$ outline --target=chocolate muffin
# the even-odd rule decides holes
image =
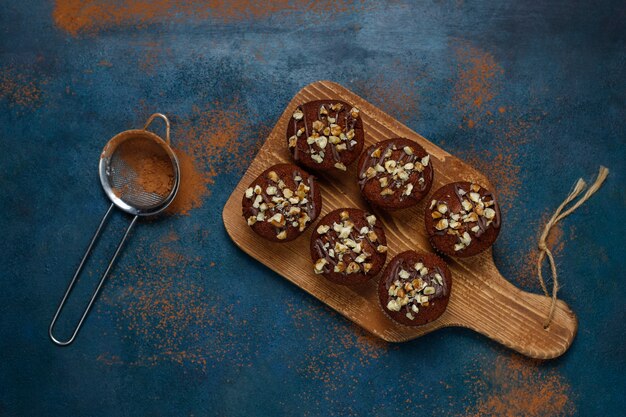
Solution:
[[[381,208],[390,210],[406,208],[415,205],[428,194],[432,185],[434,173],[429,154],[418,144],[406,138],[393,138],[378,143],[367,148],[361,157],[359,163],[359,183],[363,197],[370,203]]]
[[[444,254],[457,257],[467,257],[475,255],[490,247],[495,241],[500,231],[501,219],[499,205],[494,194],[485,188],[477,184],[468,182],[454,182],[446,185],[437,190],[433,195],[429,207],[425,211],[425,226],[431,242],[435,249]]]
[[[358,109],[344,102],[335,100],[322,100],[309,102],[299,106],[294,112],[287,128],[288,147],[295,161],[304,166],[314,170],[336,169],[345,171],[349,165],[357,159],[362,150],[364,142],[363,124]]]
[[[242,204],[242,213],[248,224],[257,234],[271,241],[284,242],[292,240],[299,236],[320,215],[322,204],[320,190],[314,177],[295,165],[289,164],[278,164],[269,168],[253,181],[249,188],[244,193]]]
[[[385,313],[394,320],[406,326],[419,326],[431,322],[441,316],[446,309],[449,299],[452,283],[451,274],[445,262],[435,254],[419,253],[412,251],[406,251],[395,256],[386,268],[379,282],[378,289],[380,303]]]
[[[385,263],[387,250],[385,234],[380,221],[374,216],[359,209],[349,208],[344,208],[332,211],[321,219],[311,238],[310,250],[315,272],[336,283],[346,285],[357,284],[365,282],[380,271]]]

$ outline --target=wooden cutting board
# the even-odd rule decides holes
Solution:
[[[430,153],[435,172],[433,191],[446,183],[462,180],[475,181],[493,189],[492,185],[484,175],[432,143],[363,99],[336,83],[321,81],[306,86],[291,101],[224,207],[223,220],[228,233],[237,246],[256,259],[363,328],[388,342],[402,342],[411,340],[442,327],[457,326],[469,328],[529,357],[544,359],[558,357],[570,347],[577,330],[577,318],[565,303],[559,300],[552,323],[547,330],[542,327],[550,306],[550,299],[544,296],[525,292],[512,285],[499,272],[494,262],[491,249],[469,259],[446,258],[453,277],[453,286],[447,310],[439,319],[425,326],[412,328],[396,324],[384,315],[378,303],[376,288],[378,276],[362,286],[350,288],[334,284],[312,272],[312,263],[309,253],[309,239],[314,226],[309,227],[305,233],[294,241],[282,244],[269,242],[256,235],[247,225],[241,214],[242,195],[247,187],[260,173],[273,164],[292,161],[286,145],[285,132],[292,113],[299,104],[319,99],[338,99],[357,106],[361,111],[365,133],[366,147],[376,142],[393,137],[406,137],[420,144]],[[398,253],[409,249],[428,252],[433,251],[427,239],[423,224],[423,209],[428,197],[416,207],[391,213],[370,208],[361,197],[357,183],[356,162],[342,175],[332,173],[319,175],[323,200],[322,216],[335,209],[343,207],[359,207],[374,213],[382,220],[385,227],[389,250],[387,261]],[[506,217],[502,227],[507,228]]]

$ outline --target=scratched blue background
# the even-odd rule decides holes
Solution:
[[[311,2],[307,12],[297,7],[225,17],[222,9],[192,4],[179,14],[173,0],[154,15],[137,8],[85,23],[71,17],[90,14],[69,2],[2,2],[0,9],[0,285],[0,416],[357,415],[521,415],[621,416],[625,411],[626,373],[625,259],[626,9],[624,2],[546,1],[506,1],[495,2],[451,1],[339,4],[333,12],[327,2]],[[544,363],[528,361],[465,329],[446,329],[402,345],[381,344],[237,249],[223,229],[220,212],[252,154],[207,161],[201,168],[217,172],[201,205],[188,213],[139,224],[77,340],[70,348],[58,348],[48,340],[47,326],[91,234],[108,205],[99,185],[96,167],[101,148],[116,132],[140,126],[150,112],[157,110],[172,116],[173,141],[181,146],[191,137],[176,133],[200,123],[193,109],[237,109],[246,120],[237,140],[253,150],[262,145],[262,127],[271,127],[295,93],[304,85],[322,78],[339,82],[389,112],[449,152],[479,164],[503,194],[505,225],[494,250],[498,267],[515,285],[538,292],[529,261],[541,222],[560,203],[578,176],[591,180],[601,163],[612,170],[602,190],[562,224],[555,250],[563,287],[559,294],[579,316],[579,332],[571,349],[562,358]],[[75,296],[86,296],[128,218],[120,214],[113,219]],[[81,307],[74,302],[66,321]],[[121,1],[103,9],[125,8]]]

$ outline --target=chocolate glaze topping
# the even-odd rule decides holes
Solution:
[[[298,233],[303,231],[317,216],[320,210],[316,202],[316,185],[315,178],[294,165],[280,164],[269,169],[258,178],[245,192],[243,213],[249,225],[253,226],[258,222],[265,222],[273,226],[277,240],[283,240],[287,238],[290,229],[296,229]],[[290,178],[290,182],[285,178]]]
[[[429,192],[433,178],[433,171],[430,157],[422,147],[409,139],[401,138],[395,138],[383,141],[369,147],[364,153],[359,164],[359,184],[364,195],[371,203],[387,208],[403,208],[415,204]]]
[[[422,254],[412,251],[407,251],[396,256],[387,267],[379,286],[379,297],[383,308],[387,314],[400,323],[411,326],[424,324],[433,320],[442,314],[447,305],[452,283],[450,273],[444,261],[432,254]]]
[[[357,130],[362,130],[359,110],[340,101],[319,101],[307,103],[298,107],[294,112],[290,121],[288,145],[296,162],[310,160],[313,165],[320,165],[320,167],[333,167],[346,171],[346,165],[356,158],[362,146],[362,139],[357,138]],[[344,153],[352,155],[349,161],[342,157]]]
[[[500,229],[501,215],[495,195],[491,192],[477,184],[466,182],[458,182],[444,186],[452,189],[453,193],[443,194],[438,190],[434,195],[426,215],[432,218],[433,229],[431,233],[435,236],[455,235],[457,240],[453,248],[456,253],[461,252],[472,246],[477,244],[489,229]],[[492,237],[495,241],[497,233]],[[452,201],[450,196],[457,200]]]
[[[311,238],[311,255],[314,262],[314,273],[322,274],[335,281],[342,283],[353,283],[349,281],[362,281],[359,277],[367,279],[378,272],[383,266],[387,250],[384,232],[379,221],[374,216],[357,209],[339,209],[330,213],[319,222],[316,230]]]

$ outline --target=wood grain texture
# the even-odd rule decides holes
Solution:
[[[286,244],[268,242],[255,234],[247,225],[241,214],[241,199],[245,189],[267,167],[280,162],[292,162],[286,145],[285,130],[296,105],[312,100],[327,99],[340,99],[356,106],[361,110],[365,132],[366,146],[391,137],[406,137],[419,143],[430,153],[435,172],[433,191],[446,183],[461,180],[475,181],[493,189],[487,178],[470,166],[435,145],[374,106],[338,84],[326,81],[320,81],[306,86],[291,101],[224,207],[223,220],[227,231],[236,245],[250,255],[368,331],[389,342],[402,342],[414,339],[442,327],[455,326],[470,328],[526,356],[542,359],[558,357],[570,347],[577,330],[577,318],[565,303],[559,300],[553,322],[547,330],[542,324],[549,310],[550,298],[525,292],[510,284],[499,272],[494,262],[491,249],[469,259],[446,258],[453,276],[453,286],[447,310],[438,320],[422,327],[412,328],[397,324],[385,316],[378,302],[376,284],[378,277],[359,287],[350,288],[334,284],[313,273],[308,247],[313,225],[299,238]],[[423,207],[428,198],[416,207],[389,214],[371,207],[361,198],[356,180],[356,162],[345,175],[319,174],[323,200],[322,216],[339,207],[359,207],[374,213],[382,220],[385,227],[389,248],[388,261],[398,253],[409,249],[432,252],[423,225]]]

